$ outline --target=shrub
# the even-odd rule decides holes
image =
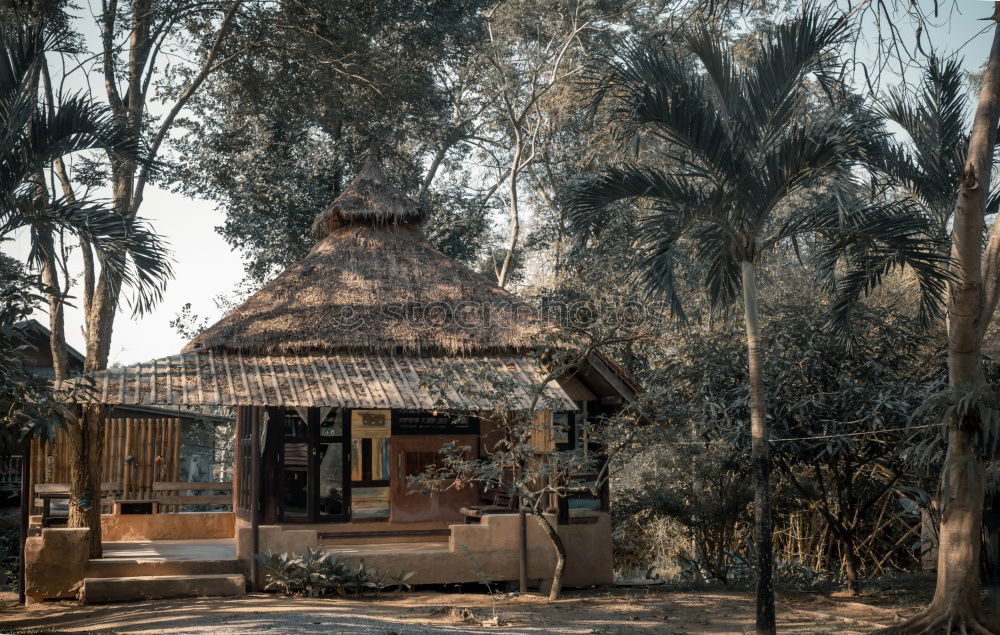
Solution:
[[[319,549],[309,548],[302,554],[276,554],[267,550],[256,557],[265,577],[267,590],[275,590],[291,595],[303,594],[312,597],[354,594],[372,591],[378,594],[392,587],[400,591],[409,590],[413,587],[407,582],[416,572],[383,573],[374,568],[367,568],[363,561],[356,569],[333,554]]]

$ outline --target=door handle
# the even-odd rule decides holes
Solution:
[[[397,463],[398,467],[397,472],[397,480],[403,480],[403,452],[399,452],[397,455]]]

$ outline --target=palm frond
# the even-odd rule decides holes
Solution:
[[[48,241],[43,238],[64,230],[84,238],[92,244],[101,267],[117,282],[134,290],[133,309],[137,315],[150,310],[162,296],[166,281],[172,278],[170,251],[160,238],[149,230],[148,226],[142,219],[127,219],[114,212],[105,202],[56,200],[45,204],[28,192],[19,195],[0,199],[0,236],[22,228],[28,228],[31,238],[31,247],[27,256],[28,265],[37,267],[41,264]]]
[[[900,86],[890,90],[879,108],[881,114],[901,127],[909,140],[893,143],[885,168],[888,174],[899,180],[915,198],[923,202],[937,219],[939,225],[944,226],[949,218],[961,175],[968,138],[966,131],[967,97],[964,88],[960,59],[942,60],[935,55],[931,55],[921,81],[920,88],[915,94]]]
[[[706,268],[705,279],[709,302],[713,310],[719,310],[732,305],[739,296],[739,291],[742,283],[740,262],[737,261],[734,242],[728,232],[718,224],[702,224],[692,232],[697,260]]]
[[[746,108],[752,113],[755,121],[768,123],[759,129],[765,136],[780,129],[790,121],[803,94],[802,84],[806,74],[813,73],[823,81],[831,81],[839,65],[836,56],[831,54],[850,36],[851,27],[846,18],[829,11],[821,11],[808,4],[795,18],[774,26],[758,38],[759,53],[753,60],[743,77]]]
[[[33,241],[28,256],[29,264],[37,267],[51,244],[51,234],[64,230],[85,238],[93,246],[101,267],[116,283],[133,288],[135,295],[132,304],[136,313],[147,311],[161,297],[165,283],[172,275],[168,249],[143,221],[118,215],[109,202],[89,201],[46,200],[39,193],[35,179],[54,159],[84,150],[103,150],[141,162],[145,160],[136,142],[116,121],[109,108],[81,95],[60,98],[54,104],[42,105],[37,94],[37,76],[46,52],[63,45],[62,34],[43,33],[37,28],[5,25],[0,27],[0,237],[18,228],[27,228]]]
[[[677,242],[683,234],[685,227],[682,219],[670,212],[660,212],[645,216],[641,219],[636,232],[639,237],[636,260],[638,277],[652,297],[665,300],[672,314],[679,322],[684,323],[687,318],[678,293],[675,267],[678,257]]]
[[[914,273],[918,282],[920,297],[919,319],[923,325],[940,315],[948,283],[953,278],[948,269],[949,259],[939,242],[932,239],[928,221],[919,208],[910,201],[891,201],[887,202],[860,202],[849,208],[827,215],[829,228],[823,231],[827,244],[817,252],[815,261],[820,269],[836,280],[836,298],[831,308],[830,325],[846,338],[852,308],[892,271],[906,269]],[[834,272],[839,262],[844,262],[845,274],[835,278]]]
[[[651,133],[676,146],[693,157],[691,165],[696,166],[707,175],[720,180],[732,176],[736,158],[726,121],[704,76],[689,62],[656,46],[645,46],[637,42],[630,42],[623,45],[610,56],[600,59],[589,74],[590,80],[586,85],[595,104],[613,97],[615,119],[622,135],[628,139],[638,139],[641,133]]]
[[[626,165],[621,167],[608,167],[600,175],[578,178],[570,185],[564,207],[564,214],[572,233],[583,240],[591,236],[600,219],[608,213],[609,206],[620,201],[630,199],[652,199],[660,201],[668,201],[675,214],[684,214],[696,209],[703,209],[711,197],[711,183],[703,183],[701,179],[685,178],[656,169],[632,165]]]
[[[715,101],[726,116],[731,119],[741,119],[743,112],[743,87],[737,72],[737,67],[731,50],[724,42],[722,34],[715,30],[701,29],[689,33],[687,40],[688,46],[701,63],[717,97]]]

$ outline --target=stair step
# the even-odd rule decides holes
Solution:
[[[450,528],[440,529],[361,531],[318,532],[318,536],[322,545],[345,545],[379,543],[404,544],[435,541],[447,544],[451,534]]]
[[[168,560],[156,561],[136,559],[111,558],[113,559],[93,559],[89,561],[86,576],[92,578],[102,578],[144,576],[201,575],[235,574],[243,571],[243,563],[236,559],[208,560]]]
[[[215,596],[238,596],[245,592],[245,577],[239,573],[226,575],[172,575],[84,578],[78,597],[83,604],[88,604],[139,600]]]

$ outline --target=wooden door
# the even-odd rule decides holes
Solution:
[[[467,486],[441,493],[424,494],[407,483],[407,476],[423,472],[428,464],[439,464],[441,456],[438,452],[448,441],[456,441],[459,445],[471,447],[473,454],[478,451],[478,435],[403,435],[391,437],[390,450],[392,463],[391,474],[390,521],[395,522],[443,521],[458,522],[464,519],[459,510],[464,506],[473,505],[478,502],[477,488]]]
[[[347,485],[350,473],[349,432],[345,425],[343,411],[339,409],[302,408],[298,409],[273,409],[280,418],[274,427],[281,437],[276,445],[278,472],[275,490],[278,518],[282,522],[336,522],[349,520],[350,490]]]

